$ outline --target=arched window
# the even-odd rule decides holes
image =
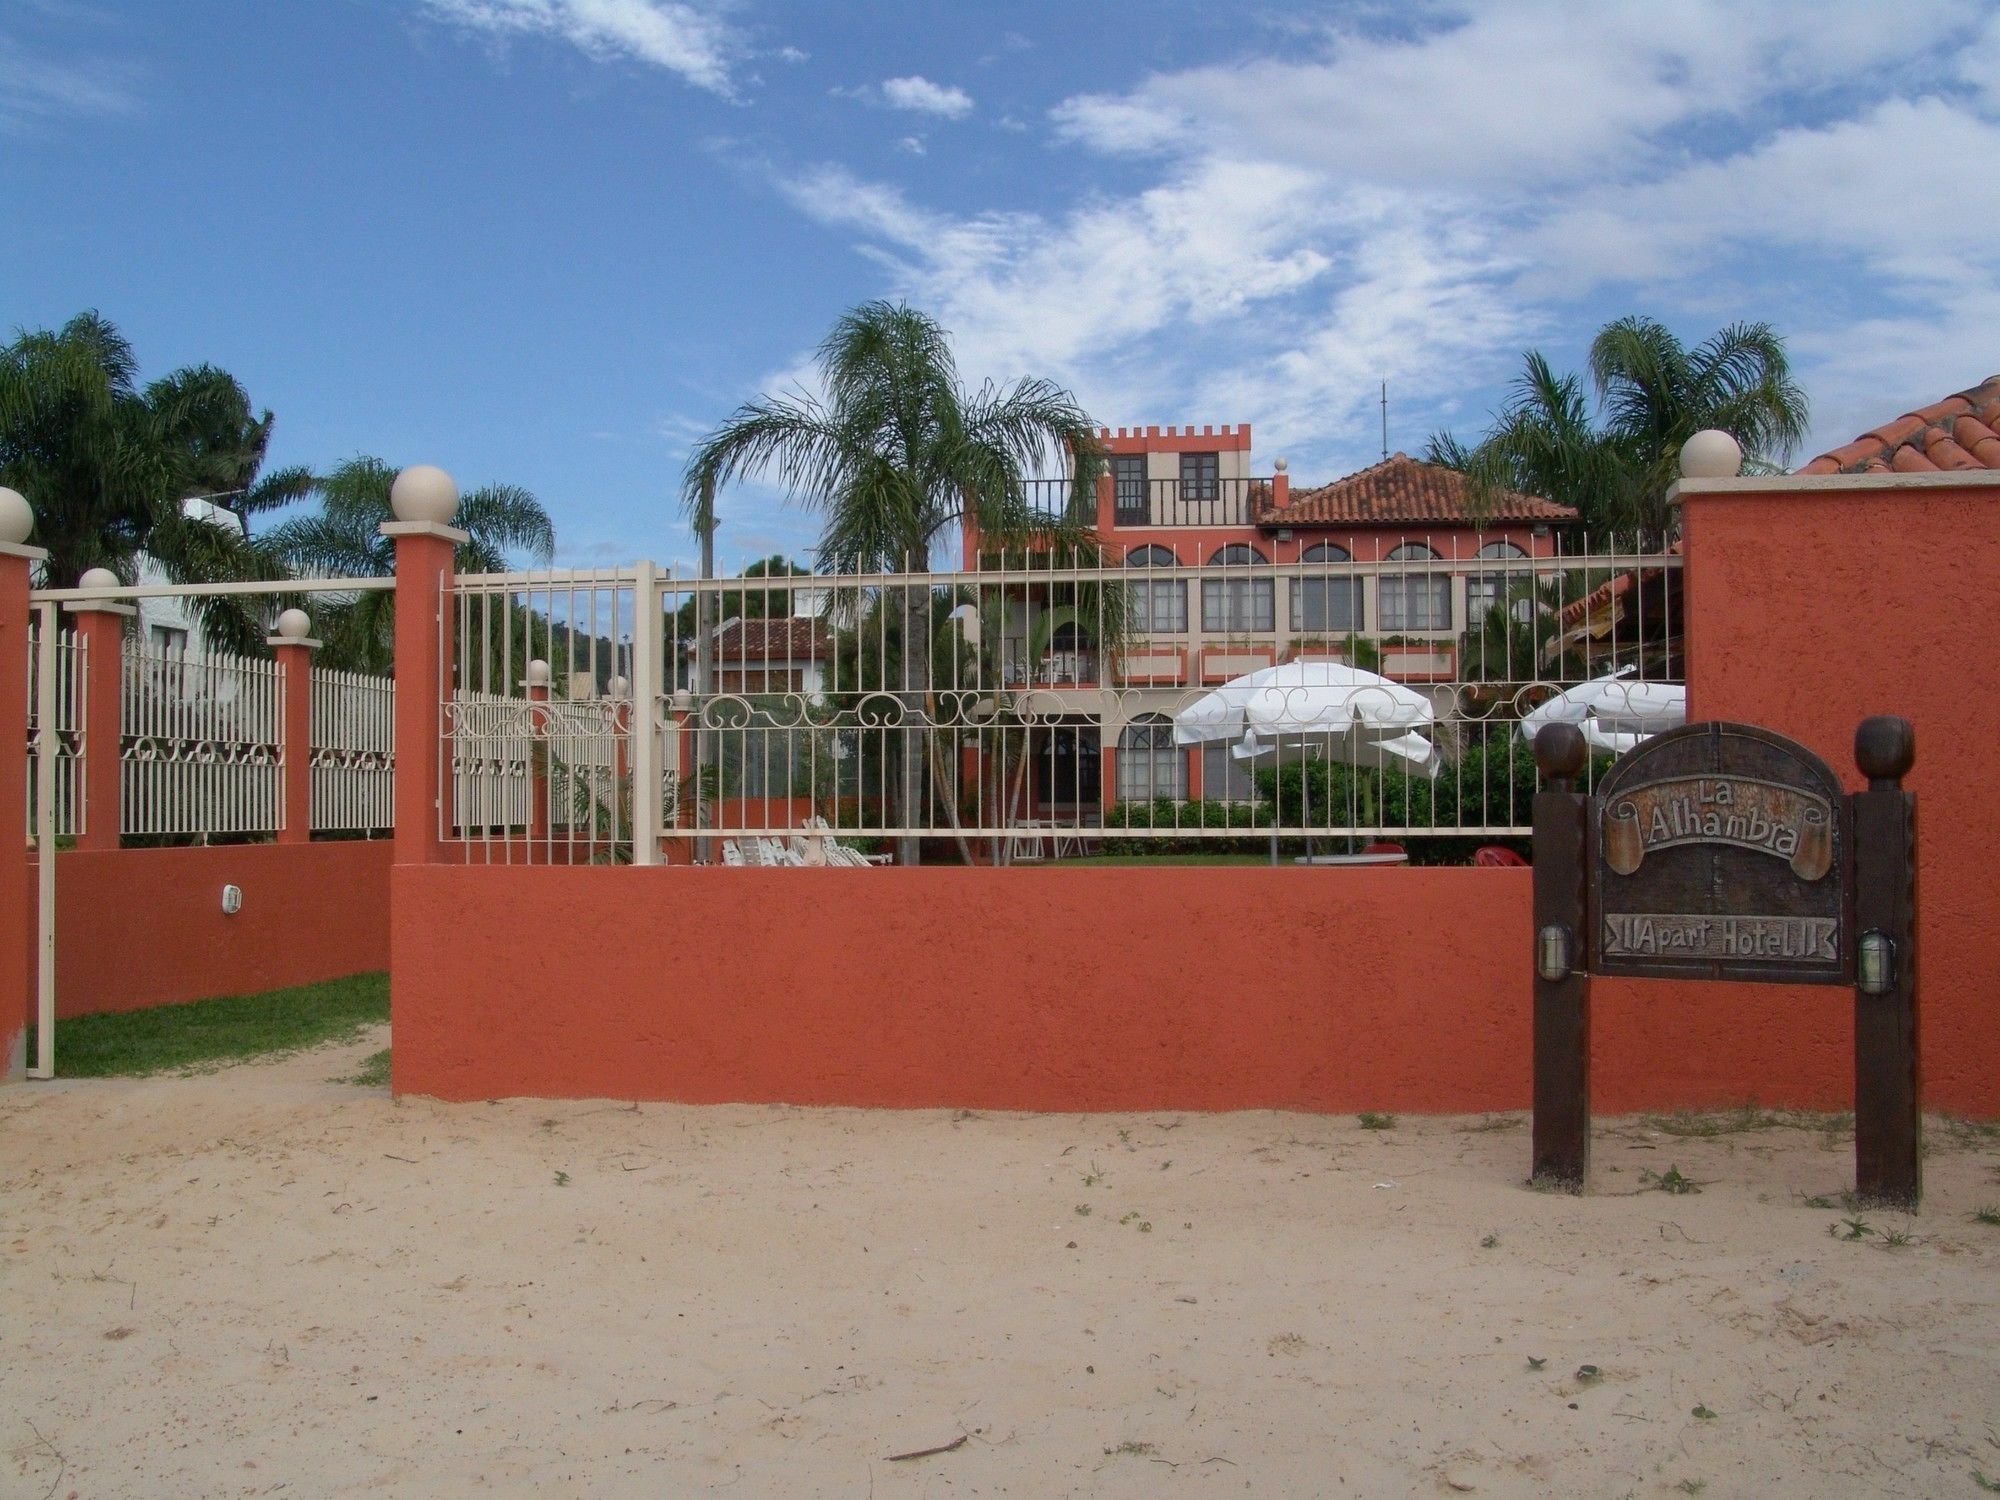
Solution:
[[[1361,584],[1349,569],[1338,566],[1352,563],[1352,553],[1335,543],[1319,543],[1305,549],[1301,555],[1302,573],[1291,586],[1290,624],[1293,632],[1346,635],[1363,629]]]
[[[1244,576],[1204,577],[1201,588],[1202,630],[1220,634],[1275,631],[1275,581],[1270,575],[1254,576],[1246,570],[1269,563],[1267,558],[1250,545],[1240,543],[1223,546],[1210,557],[1209,566],[1227,569],[1245,569]]]
[[[1386,633],[1409,632],[1443,632],[1453,629],[1452,587],[1449,573],[1425,571],[1382,575],[1378,587],[1378,610],[1380,629]],[[1389,562],[1431,562],[1439,559],[1437,551],[1423,542],[1404,541],[1386,555]]]
[[[1533,576],[1525,571],[1496,570],[1474,574],[1468,578],[1468,628],[1479,628],[1488,612],[1503,602],[1509,593]],[[1480,559],[1498,561],[1527,558],[1528,554],[1513,542],[1502,540],[1482,544],[1477,554]]]
[[[1184,633],[1188,627],[1187,590],[1183,579],[1154,579],[1129,585],[1132,604],[1132,630],[1139,635]],[[1165,546],[1152,545],[1134,549],[1126,556],[1126,566],[1132,568],[1171,567],[1178,563],[1175,554]]]
[[[1117,796],[1124,801],[1184,800],[1187,794],[1187,753],[1174,743],[1172,720],[1163,714],[1150,714],[1134,719],[1121,734],[1118,749]]]

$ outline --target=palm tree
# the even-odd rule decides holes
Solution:
[[[1574,507],[1587,529],[1634,529],[1658,538],[1667,530],[1666,492],[1677,476],[1680,446],[1695,432],[1713,427],[1729,432],[1741,443],[1750,472],[1779,472],[1806,433],[1808,400],[1791,375],[1783,340],[1764,322],[1730,324],[1691,350],[1655,319],[1628,316],[1605,326],[1592,342],[1589,363],[1598,409],[1594,424],[1577,375],[1556,375],[1541,354],[1532,351],[1487,436],[1469,447],[1447,432],[1432,437],[1426,458],[1470,474],[1482,494],[1512,491],[1537,495]]]
[[[263,537],[262,546],[300,574],[323,577],[386,577],[394,575],[394,543],[380,533],[380,525],[394,518],[389,496],[397,471],[378,458],[363,456],[348,460],[310,485],[320,509],[282,521]],[[554,554],[554,527],[535,495],[516,485],[490,485],[463,495],[453,524],[469,534],[455,552],[455,567],[463,573],[504,571],[513,553],[526,553],[533,561],[546,563]],[[381,673],[393,664],[393,592],[362,592],[346,599],[317,596],[315,627],[326,643],[320,657],[329,666]]]
[[[88,569],[105,566],[127,582],[135,580],[142,555],[153,559],[174,583],[267,579],[276,576],[271,561],[234,529],[185,515],[181,501],[219,489],[263,495],[275,504],[300,487],[299,471],[257,479],[273,419],[250,420],[248,398],[234,378],[208,365],[182,370],[140,391],[134,351],[113,324],[89,311],[56,330],[21,331],[0,353],[0,481],[28,495],[37,515],[33,541],[49,552],[41,574],[47,586],[73,586]],[[208,639],[239,652],[262,649],[263,620],[239,599],[210,596],[193,601]]]
[[[741,406],[692,454],[682,483],[682,504],[699,529],[712,524],[714,495],[727,482],[773,472],[792,502],[821,513],[820,555],[860,571],[922,572],[943,533],[968,523],[999,544],[1087,539],[1103,460],[1094,425],[1069,393],[1047,380],[1025,378],[1001,390],[989,383],[972,393],[961,386],[946,332],[925,314],[899,304],[872,301],[846,313],[823,340],[816,355],[823,395],[767,396]],[[1032,469],[1065,455],[1072,461],[1072,482],[1065,514],[1051,518],[1031,509],[1022,482]],[[929,682],[930,652],[916,648],[901,653],[899,690],[911,723],[920,725]],[[903,744],[899,796],[905,826],[912,826],[922,800],[924,757],[920,744]],[[931,626],[931,587],[911,584],[900,589],[905,641],[924,641]],[[917,839],[906,836],[899,851],[903,863],[917,862]]]

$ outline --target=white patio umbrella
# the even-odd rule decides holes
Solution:
[[[1531,745],[1542,728],[1554,723],[1576,724],[1593,750],[1620,755],[1653,735],[1686,723],[1686,690],[1684,685],[1630,680],[1637,668],[1629,666],[1570,688],[1550,698],[1522,718],[1519,728],[1522,738]]]
[[[1435,775],[1438,759],[1435,746],[1418,731],[1435,723],[1435,709],[1427,697],[1379,675],[1337,662],[1303,661],[1257,670],[1210,691],[1174,718],[1174,740],[1178,746],[1228,741],[1238,762],[1265,761],[1295,749],[1346,763],[1371,765],[1395,758]]]
[[[1435,778],[1441,764],[1435,745],[1418,731],[1435,723],[1435,709],[1427,697],[1379,675],[1338,663],[1303,661],[1262,669],[1218,687],[1182,711],[1173,721],[1176,745],[1230,742],[1232,759],[1247,766],[1319,759],[1358,765],[1385,765],[1395,762]],[[1272,858],[1276,864],[1278,839],[1273,827]]]

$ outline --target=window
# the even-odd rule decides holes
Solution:
[[[1468,578],[1468,628],[1479,628],[1488,612],[1501,603],[1515,586],[1529,581],[1533,575],[1525,571],[1475,573]],[[1509,559],[1526,558],[1527,553],[1513,542],[1499,541],[1481,545],[1478,554],[1479,559]]]
[[[1219,496],[1219,454],[1212,453],[1183,453],[1180,458],[1181,496],[1182,501],[1215,501]]]
[[[150,627],[148,634],[151,651],[159,659],[153,669],[159,691],[178,694],[187,688],[186,667],[190,633],[187,628],[155,624]]]
[[[1292,584],[1290,622],[1292,631],[1345,635],[1363,630],[1362,595],[1359,581],[1351,574],[1333,574],[1334,565],[1352,562],[1351,553],[1337,544],[1323,543],[1305,549],[1300,562],[1329,570],[1316,576],[1309,571]]]
[[[1121,733],[1117,766],[1117,794],[1121,801],[1186,800],[1186,753],[1174,743],[1172,723],[1165,715],[1153,714],[1135,720]]]
[[[1238,578],[1203,578],[1201,588],[1202,630],[1224,634],[1275,631],[1275,582],[1270,576],[1246,576]],[[1233,544],[1220,549],[1210,558],[1210,566],[1245,567],[1267,564],[1268,560],[1248,544]]]
[[[1235,803],[1250,803],[1257,800],[1254,773],[1230,753],[1230,745],[1223,742],[1210,742],[1204,747],[1203,796],[1205,800]]]
[[[1187,593],[1184,579],[1159,579],[1130,584],[1132,603],[1131,629],[1136,634],[1182,633],[1188,629]],[[1175,553],[1161,545],[1134,549],[1126,558],[1126,565],[1133,568],[1170,567],[1176,564]]]
[[[1452,629],[1451,580],[1447,573],[1425,573],[1384,574],[1379,581],[1378,613],[1380,629],[1386,633],[1406,631],[1443,631]],[[1388,553],[1388,561],[1434,561],[1439,557],[1435,550],[1422,543],[1405,542]]]
[[[1150,521],[1145,457],[1141,455],[1114,455],[1111,462],[1114,491],[1114,524],[1124,526],[1144,526]]]

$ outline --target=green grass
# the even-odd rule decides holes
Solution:
[[[121,1013],[90,1015],[59,1021],[57,1029],[57,1075],[63,1077],[139,1076],[180,1069],[199,1069],[353,1040],[368,1026],[389,1019],[388,983],[386,974],[370,974],[266,993],[205,1000]],[[371,1058],[362,1071],[366,1076],[376,1060]],[[380,1056],[386,1080],[386,1052]]]
[[[385,1048],[366,1057],[354,1074],[328,1081],[342,1082],[364,1087],[387,1088],[391,1083],[391,1050]]]

